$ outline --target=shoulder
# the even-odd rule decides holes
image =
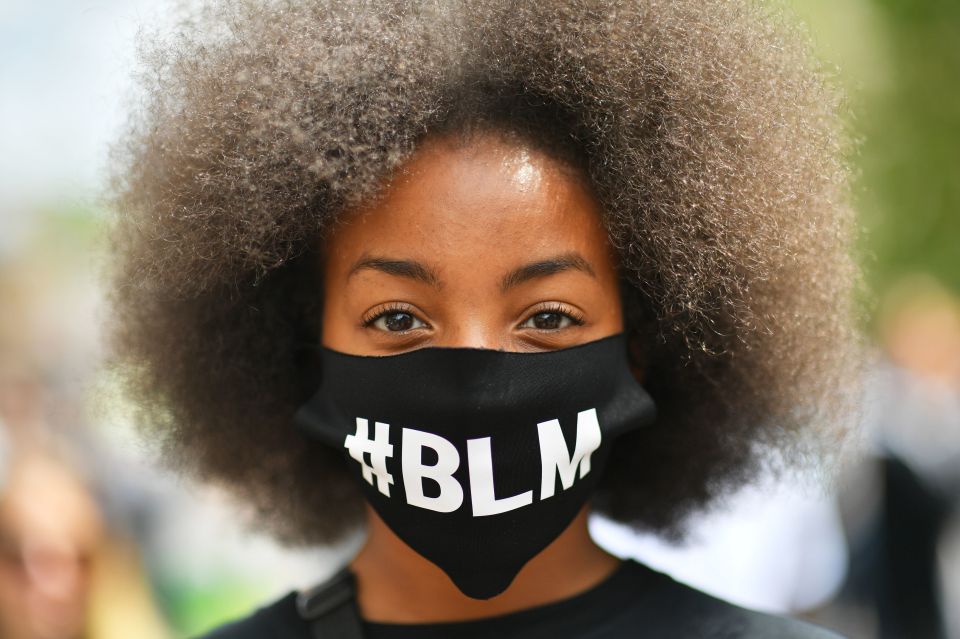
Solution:
[[[843,639],[842,635],[813,624],[784,616],[751,610],[733,604],[676,581],[667,575],[656,571],[638,562],[629,560],[629,569],[643,586],[644,596],[638,599],[645,602],[638,611],[637,621],[646,627],[651,636],[675,636],[694,637],[707,636],[718,639],[745,639],[775,637],[782,639]]]
[[[296,610],[296,591],[290,591],[281,597],[263,605],[244,617],[238,618],[216,627],[194,639],[260,639],[264,637],[271,637],[279,639],[309,639],[310,635],[305,624],[299,617]]]

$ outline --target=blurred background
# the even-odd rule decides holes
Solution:
[[[173,23],[167,5],[156,0],[0,0],[0,636],[9,639],[99,639],[131,636],[164,638],[194,635],[288,592],[320,580],[353,554],[361,540],[354,538],[335,548],[291,552],[241,528],[242,508],[210,488],[190,484],[157,467],[114,391],[115,382],[97,367],[103,312],[97,272],[102,258],[95,243],[104,216],[96,201],[107,161],[107,146],[127,111],[138,27]],[[590,526],[597,541],[616,554],[639,558],[685,582],[741,605],[808,618],[853,637],[960,638],[960,322],[960,2],[956,0],[793,0],[794,9],[810,26],[822,60],[837,67],[851,99],[851,127],[865,142],[858,158],[857,204],[865,227],[870,281],[881,300],[867,327],[880,353],[864,403],[863,453],[845,474],[835,493],[787,483],[752,486],[697,522],[690,545],[677,549],[595,517]]]

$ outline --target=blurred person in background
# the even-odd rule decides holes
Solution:
[[[113,459],[103,453],[81,410],[83,371],[90,371],[85,352],[94,334],[85,332],[83,288],[79,286],[66,251],[52,252],[48,243],[26,244],[0,256],[0,456],[0,636],[4,639],[119,639],[131,636],[130,627],[137,628],[135,635],[146,639],[167,639],[170,633],[159,615],[141,558],[128,525],[132,509],[117,498],[139,492],[135,481],[127,481]],[[61,304],[69,310],[68,323],[56,310]]]
[[[882,639],[937,639],[960,636],[960,517],[960,299],[928,275],[908,277],[885,299],[879,317],[879,334],[886,357],[871,378],[865,426],[870,455],[860,464],[847,470],[840,501],[850,547],[849,575],[836,600],[812,616],[834,627],[855,629]]]
[[[11,639],[78,639],[87,635],[93,559],[103,539],[102,522],[97,505],[82,482],[51,456],[32,451],[19,453],[6,464],[0,503],[0,540],[3,560],[0,566],[0,636]]]
[[[53,438],[43,422],[41,397],[46,393],[37,381],[0,374],[0,438],[3,442],[0,466],[0,637],[7,639],[115,639],[129,636],[129,627],[138,627],[137,636],[161,639],[169,636],[155,609],[139,560],[128,539],[110,532],[99,503],[100,493],[72,465],[69,454],[63,455],[66,438]]]

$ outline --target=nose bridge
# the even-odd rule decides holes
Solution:
[[[507,342],[507,336],[501,334],[499,328],[490,322],[485,322],[481,317],[474,315],[462,319],[445,331],[442,339],[438,345],[450,347],[479,348],[501,350],[506,348]]]

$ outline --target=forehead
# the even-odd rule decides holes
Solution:
[[[501,262],[509,263],[535,254],[574,250],[598,259],[610,251],[600,218],[600,207],[586,179],[576,169],[525,142],[490,134],[463,141],[447,138],[428,138],[396,173],[379,200],[347,213],[344,223],[328,235],[324,253],[328,264],[346,261],[369,252],[420,259],[444,268],[463,263],[475,269]]]

